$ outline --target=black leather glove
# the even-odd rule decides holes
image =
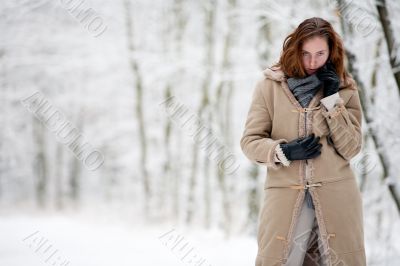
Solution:
[[[340,79],[336,72],[334,65],[330,61],[327,63],[317,71],[316,75],[323,85],[324,90],[323,91],[324,97],[330,96],[330,95],[334,94],[339,91],[340,81]]]
[[[321,154],[320,150],[323,145],[318,143],[321,137],[315,137],[314,133],[309,136],[301,138],[296,139],[288,143],[283,144],[279,144],[281,148],[287,159],[291,161],[294,160],[301,160],[315,158]]]

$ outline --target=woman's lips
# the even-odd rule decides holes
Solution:
[[[311,69],[308,70],[309,74],[312,74],[316,72],[318,70],[314,69],[313,70]]]

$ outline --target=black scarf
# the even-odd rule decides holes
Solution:
[[[295,97],[301,105],[303,108],[308,106],[310,102],[316,93],[319,89],[321,84],[320,80],[317,77],[315,73],[311,75],[304,78],[288,78],[287,81],[289,89],[290,89]]]

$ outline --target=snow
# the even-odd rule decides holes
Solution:
[[[87,217],[78,215],[52,214],[32,214],[4,215],[0,221],[0,265],[15,266],[27,265],[31,266],[56,265],[63,265],[62,261],[66,260],[70,266],[86,265],[107,266],[113,265],[124,266],[138,265],[142,266],[169,265],[201,265],[205,266],[230,265],[253,265],[257,248],[254,237],[236,237],[227,240],[219,231],[193,230],[186,230],[165,225],[151,225],[129,224],[125,222],[105,218]],[[183,240],[174,246],[170,236],[180,236]],[[47,243],[40,248],[39,241],[34,237],[48,239]],[[190,258],[196,260],[204,261],[203,265],[190,263]],[[46,262],[45,262],[57,248],[58,252]],[[53,246],[45,252],[49,245]],[[57,256],[62,257],[57,261]]]

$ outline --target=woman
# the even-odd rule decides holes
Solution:
[[[276,65],[264,71],[265,78],[259,81],[254,91],[241,143],[241,147],[245,155],[252,161],[267,166],[268,172],[264,187],[266,193],[261,213],[258,234],[258,252],[256,260],[256,266],[283,265],[293,266],[300,265],[337,265],[360,266],[366,265],[364,245],[362,204],[361,195],[356,182],[355,176],[350,166],[350,159],[360,152],[362,144],[362,136],[361,129],[362,115],[358,91],[354,81],[347,72],[344,65],[344,50],[342,41],[329,22],[319,18],[312,18],[304,21],[285,39],[280,60]]]

